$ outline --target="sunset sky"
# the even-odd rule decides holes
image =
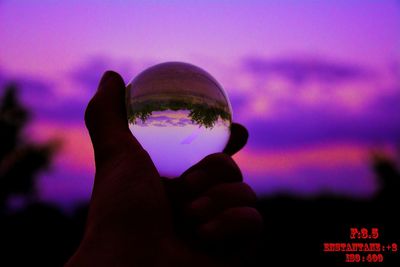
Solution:
[[[35,1],[0,0],[0,89],[8,81],[17,81],[21,88],[22,100],[34,111],[34,118],[26,134],[27,138],[39,141],[55,137],[63,139],[64,145],[51,169],[40,176],[39,190],[42,199],[66,205],[89,199],[94,173],[94,166],[91,146],[83,120],[85,106],[95,90],[102,73],[109,68],[118,71],[128,83],[139,72],[154,64],[166,61],[183,61],[197,65],[211,73],[225,88],[232,102],[234,120],[246,126],[250,133],[249,144],[234,157],[244,173],[245,179],[260,196],[284,192],[306,196],[313,196],[325,193],[365,197],[374,193],[378,187],[370,164],[370,152],[377,148],[393,155],[400,140],[400,1],[347,0],[303,1],[288,0],[266,1],[199,1],[189,0],[155,1],[81,1],[76,0],[64,1],[47,0]]]

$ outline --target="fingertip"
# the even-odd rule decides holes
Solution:
[[[189,203],[186,209],[186,213],[191,217],[193,217],[199,219],[206,218],[212,206],[212,201],[210,200],[212,199],[207,196],[202,196]]]
[[[257,201],[257,197],[255,193],[249,185],[243,182],[235,182],[233,183],[225,183],[217,185],[212,187],[207,191],[206,190],[205,195],[212,199],[219,207],[224,209],[234,207],[245,206],[252,207],[256,205]]]
[[[208,190],[211,186],[222,183],[239,182],[243,181],[243,176],[241,171],[239,167],[233,159],[229,155],[222,153],[215,153],[207,156],[199,162],[184,172],[181,176],[181,178],[187,188],[190,195],[196,196],[202,192]]]
[[[232,123],[230,128],[231,132],[229,140],[223,152],[229,155],[233,155],[239,151],[245,146],[247,142],[249,137],[249,133],[247,129],[242,125],[238,123]]]
[[[99,83],[98,90],[89,102],[85,111],[85,123],[90,135],[95,153],[95,157],[96,161],[101,158],[109,158],[109,155],[113,154],[117,151],[123,151],[128,145],[126,144],[134,144],[138,151],[142,148],[134,138],[129,130],[125,105],[125,85],[121,76],[116,71],[106,71],[103,75]]]
[[[231,128],[231,129],[235,131],[239,134],[245,139],[247,140],[247,139],[249,135],[248,131],[246,127],[238,123],[232,123]]]
[[[122,78],[118,73],[114,71],[108,70],[103,75],[99,83],[97,91],[88,104],[86,108],[84,117],[86,125],[90,132],[91,128],[96,128],[96,124],[102,123],[105,119],[111,115],[113,115],[114,119],[109,119],[114,123],[115,119],[124,121],[126,120],[125,101],[125,86],[124,82]]]
[[[102,76],[102,77],[99,83],[98,90],[99,91],[103,90],[103,89],[107,88],[106,84],[107,85],[111,83],[116,83],[116,84],[124,86],[124,82],[123,79],[120,74],[112,70],[107,70]]]

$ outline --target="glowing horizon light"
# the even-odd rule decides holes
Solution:
[[[126,104],[130,130],[150,155],[161,176],[171,178],[179,176],[187,169],[209,154],[221,152],[229,140],[232,114],[230,102],[224,90],[212,76],[200,68],[186,63],[174,62],[169,62],[154,66],[140,73],[127,87],[127,95]]]

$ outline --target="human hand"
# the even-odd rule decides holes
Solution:
[[[88,105],[85,118],[94,149],[96,173],[84,237],[78,250],[65,266],[69,267],[86,266],[233,266],[232,259],[238,260],[228,250],[240,251],[253,241],[261,231],[262,221],[260,214],[251,206],[255,204],[256,196],[249,186],[242,182],[242,173],[230,156],[237,152],[245,145],[248,136],[246,128],[238,124],[232,124],[231,137],[223,153],[217,153],[208,156],[190,168],[178,178],[172,180],[160,177],[150,157],[131,133],[128,127],[125,106],[125,85],[122,79],[117,73],[108,71],[104,74],[97,92]]]

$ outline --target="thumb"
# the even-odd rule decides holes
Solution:
[[[128,150],[131,155],[137,158],[142,158],[144,154],[147,154],[136,139],[132,135],[128,127],[125,105],[125,85],[123,79],[118,73],[111,71],[106,71],[101,80],[96,93],[90,101],[85,112],[85,123],[90,135],[93,146],[95,156],[96,168],[102,165],[110,159],[116,158]]]
[[[171,220],[163,188],[156,169],[149,156],[129,130],[125,106],[125,85],[120,75],[109,70],[103,75],[96,93],[89,103],[85,113],[85,122],[89,132],[94,149],[96,168],[95,178],[87,221],[85,234],[80,246],[72,261],[82,262],[81,266],[116,266],[115,262],[120,266],[143,266],[142,260],[148,260],[147,256],[149,252],[155,251],[155,243],[167,234],[171,234]],[[134,260],[140,263],[132,264]],[[116,259],[111,257],[117,255]],[[72,264],[68,266],[76,266]]]

